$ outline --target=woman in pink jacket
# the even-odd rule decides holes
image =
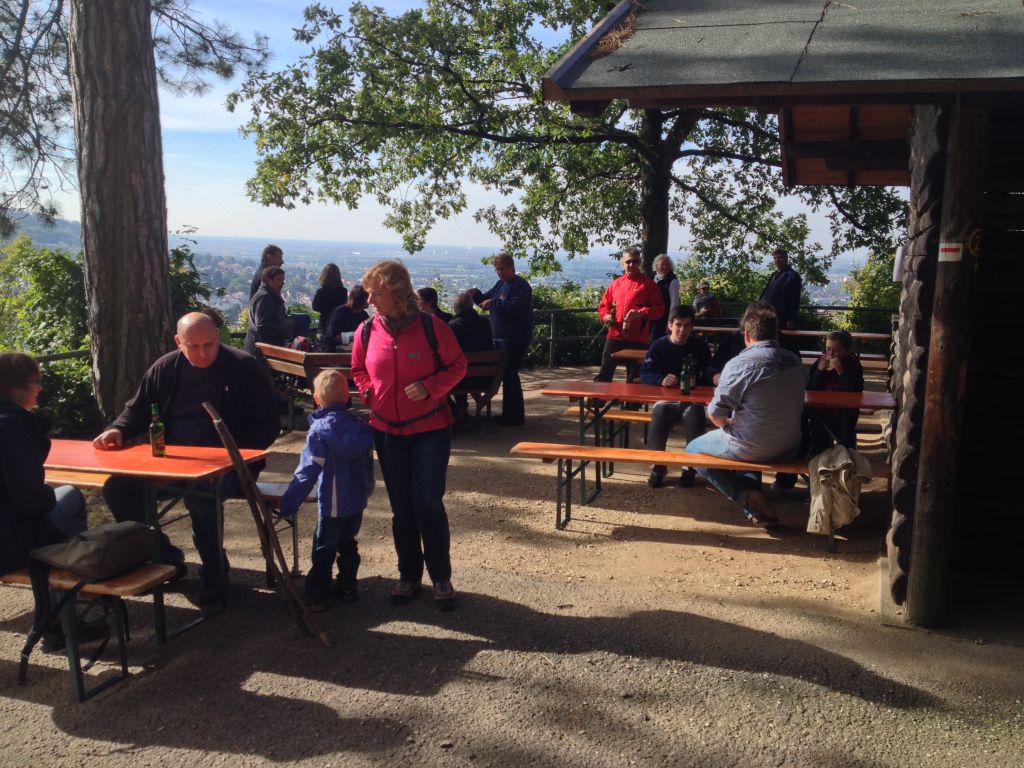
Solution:
[[[447,609],[455,599],[451,579],[449,526],[443,500],[451,443],[450,425],[454,422],[447,400],[448,392],[464,377],[467,362],[450,328],[438,318],[421,313],[408,271],[398,261],[382,261],[370,268],[362,280],[377,314],[363,323],[353,339],[352,374],[364,402],[370,410],[370,423],[375,433],[375,446],[393,514],[392,529],[398,559],[399,581],[390,594],[393,603],[401,605],[410,601],[420,588],[424,564],[432,582],[436,604]]]

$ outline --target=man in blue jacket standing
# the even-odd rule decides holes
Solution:
[[[522,426],[525,422],[525,410],[519,368],[532,338],[532,288],[526,280],[517,275],[513,258],[505,252],[499,252],[492,261],[499,280],[487,293],[476,292],[475,301],[484,310],[489,312],[495,349],[506,350],[506,364],[502,384],[503,412],[495,421],[504,426]]]

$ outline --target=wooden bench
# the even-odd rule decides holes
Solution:
[[[49,587],[59,593],[70,593],[60,613],[66,642],[65,651],[69,664],[73,700],[80,703],[128,677],[127,651],[128,631],[124,618],[127,614],[123,607],[123,599],[152,592],[154,603],[154,620],[158,641],[163,644],[166,640],[163,594],[163,586],[176,575],[176,566],[161,564],[146,564],[111,579],[82,583],[81,577],[71,572],[58,569],[50,570]],[[120,675],[86,690],[75,622],[75,605],[79,593],[112,604],[119,651]],[[23,568],[0,576],[0,583],[11,585],[32,586],[27,569]],[[19,669],[19,684],[26,684],[29,653],[27,646],[22,653]]]
[[[273,371],[283,376],[276,377],[278,390],[288,403],[288,427],[286,431],[291,431],[295,409],[295,400],[300,397],[311,397],[313,380],[324,369],[337,369],[343,371],[351,385],[351,354],[346,352],[309,352],[263,343],[258,341],[256,345],[268,367]]]
[[[747,462],[694,453],[552,443],[521,442],[510,448],[510,456],[540,459],[546,463],[557,462],[556,493],[556,529],[564,529],[571,519],[573,478],[578,476],[580,480],[580,499],[587,504],[596,497],[599,488],[588,497],[586,490],[586,465],[591,462],[602,463],[625,463],[674,467],[699,467],[724,470],[797,474],[808,475],[808,462],[801,459],[782,462],[765,463]],[[876,477],[888,477],[888,468],[872,467]],[[828,537],[829,552],[835,550],[834,534],[830,531]]]
[[[644,427],[644,439],[646,443],[646,429],[651,419],[651,412],[647,410],[624,410],[612,408],[602,414],[601,419],[602,423],[609,422],[608,427],[602,437],[602,444],[611,447],[615,446],[617,437],[619,448],[629,448],[629,425],[640,425]],[[882,434],[884,428],[880,424],[858,421],[856,428],[858,434]],[[580,412],[578,406],[572,405],[563,414],[578,420]],[[872,415],[876,411],[862,408],[861,413],[867,415]]]
[[[464,379],[451,390],[450,395],[463,394],[473,398],[475,405],[474,419],[479,420],[485,407],[487,416],[491,418],[491,401],[500,388],[505,368],[507,353],[503,350],[465,352],[468,367]]]

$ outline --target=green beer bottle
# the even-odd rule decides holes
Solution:
[[[159,416],[157,403],[151,405],[151,423],[149,427],[149,438],[153,456],[158,457],[166,457],[165,427]]]

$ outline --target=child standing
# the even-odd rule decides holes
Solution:
[[[356,537],[360,529],[363,511],[374,486],[372,453],[373,431],[365,422],[348,412],[350,396],[345,374],[337,370],[325,370],[314,379],[314,401],[320,407],[310,415],[307,440],[292,480],[281,501],[280,514],[287,517],[293,516],[317,480],[319,519],[313,542],[312,565],[305,580],[305,598],[308,608],[316,613],[326,610],[329,595],[349,601],[358,599],[356,576],[360,561]],[[337,582],[332,589],[331,574],[335,558],[338,566]]]

